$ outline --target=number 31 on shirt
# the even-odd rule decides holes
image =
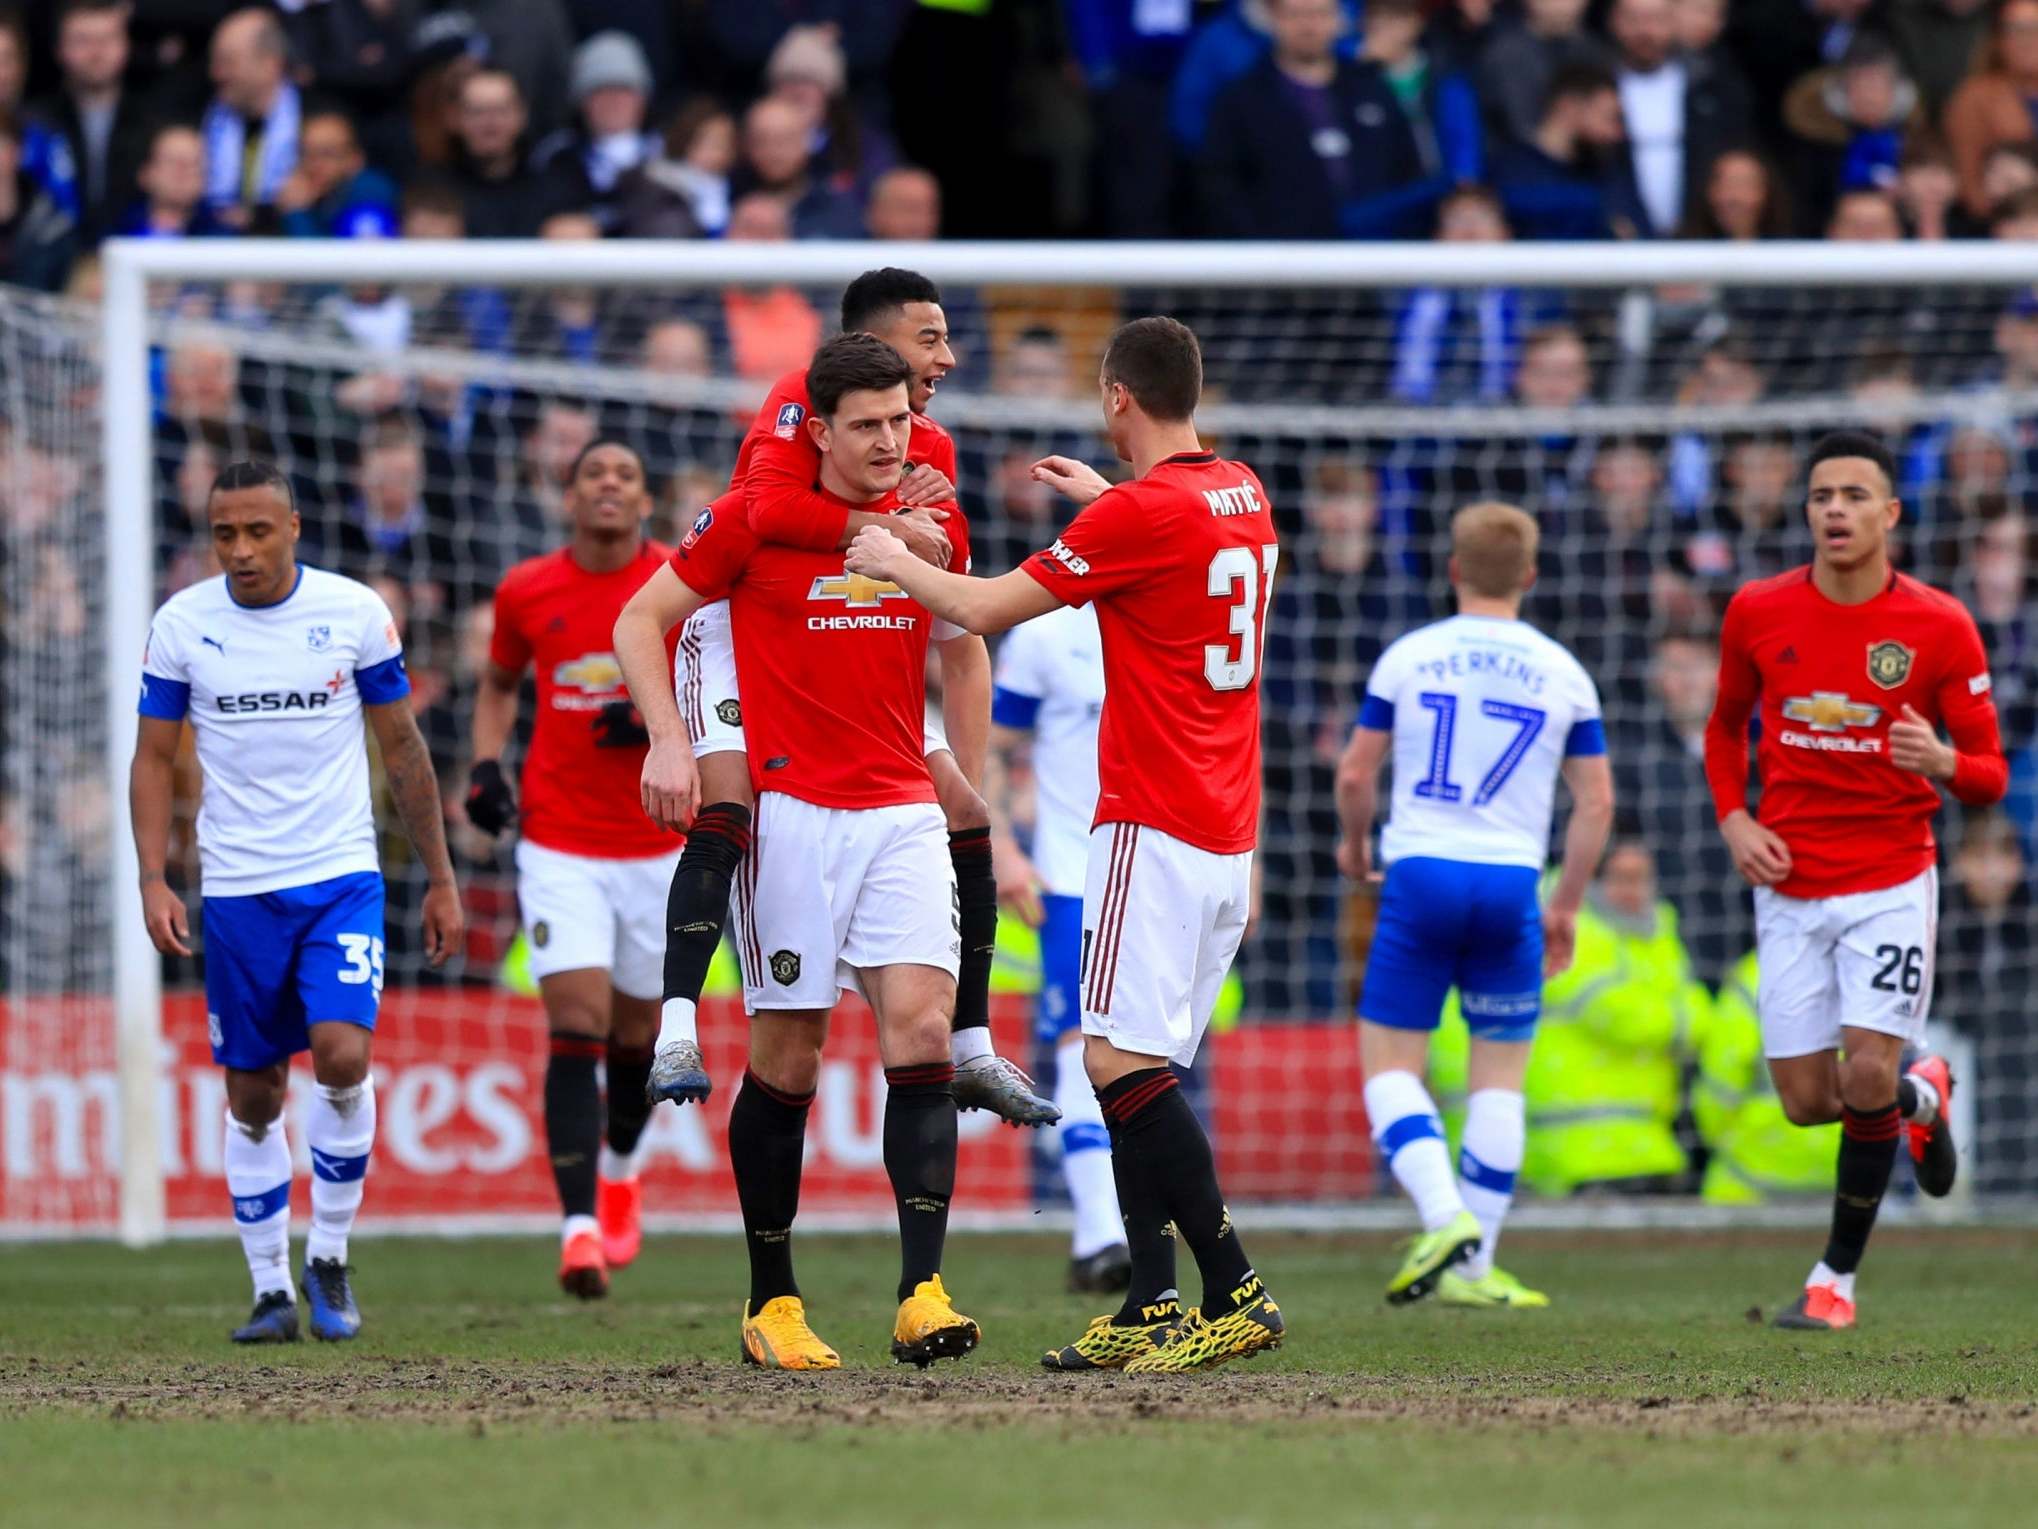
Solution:
[[[1216,552],[1209,565],[1206,585],[1208,597],[1229,602],[1229,631],[1236,637],[1236,653],[1229,643],[1206,644],[1204,671],[1207,682],[1218,692],[1247,689],[1253,681],[1265,637],[1259,626],[1259,614],[1271,597],[1271,587],[1278,560],[1279,546],[1269,543],[1258,548],[1231,546]]]

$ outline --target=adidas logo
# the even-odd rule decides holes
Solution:
[[[1778,657],[1779,664],[1795,664],[1799,661],[1794,646],[1787,646]]]

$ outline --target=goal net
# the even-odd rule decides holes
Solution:
[[[1543,566],[1527,614],[1578,652],[1602,687],[1621,802],[1619,832],[1644,842],[1703,995],[1645,1058],[1678,1102],[1657,1111],[1685,1166],[1650,1182],[1692,1208],[1722,1147],[1716,1099],[1762,1089],[1759,1061],[1725,1044],[1753,923],[1714,827],[1695,742],[1710,702],[1718,615],[1737,583],[1804,558],[1800,463],[1810,437],[1841,424],[1880,430],[1900,460],[1903,566],[1960,595],[1989,641],[2014,783],[2002,810],[1947,814],[1934,1037],[1958,1055],[1967,1179],[1991,1205],[2038,1193],[2038,1037],[2027,1014],[2038,955],[2034,568],[2027,506],[2038,476],[2038,303],[2010,249],[1491,248],[272,244],[111,247],[102,307],[0,295],[0,1229],[21,1235],[220,1230],[220,1081],[209,1061],[199,963],[156,958],[141,932],[123,800],[141,641],[155,603],[215,570],[202,527],[206,485],[229,459],[271,457],[292,476],[304,518],[305,558],[373,582],[403,626],[420,720],[445,790],[471,933],[445,973],[425,968],[416,927],[423,882],[391,813],[382,812],[390,893],[385,1010],[376,1045],[383,1128],[364,1217],[378,1226],[489,1228],[551,1220],[540,1111],[545,1028],[522,963],[509,851],[463,824],[471,703],[499,575],[562,540],[561,474],[597,433],[634,442],[659,485],[652,535],[669,542],[726,484],[740,438],[769,384],[831,332],[842,282],[878,262],[921,267],[941,281],[960,365],[931,408],[955,436],[978,572],[1000,573],[1052,538],[1072,511],[1027,478],[1028,463],[1053,451],[1116,469],[1098,433],[1094,373],[1104,337],[1126,316],[1169,311],[1196,327],[1206,351],[1205,434],[1266,480],[1286,543],[1264,650],[1264,899],[1199,1073],[1230,1196],[1268,1216],[1360,1217],[1384,1189],[1363,1118],[1351,1011],[1373,907],[1337,877],[1332,772],[1371,661],[1392,636],[1450,610],[1442,534],[1452,509],[1479,497],[1522,503],[1543,526]],[[889,1222],[879,1140],[883,1088],[868,1023],[839,1024],[815,1119],[804,1208],[813,1222]],[[647,1142],[647,1209],[655,1226],[730,1225],[735,1203],[721,1138],[744,1041],[741,1013],[725,986],[703,1018],[718,1094],[708,1110],[657,1111]],[[1055,1198],[1052,1147],[966,1116],[958,1221],[1026,1223]],[[1000,1050],[1033,1059],[1024,952],[1014,950],[996,1003]],[[195,767],[185,760],[172,874],[196,908]]]

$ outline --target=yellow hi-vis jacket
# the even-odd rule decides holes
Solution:
[[[1757,957],[1752,951],[1724,978],[1698,1055],[1699,1069],[1692,1100],[1694,1117],[1710,1155],[1701,1194],[1711,1204],[1755,1205],[1777,1194],[1829,1194],[1835,1185],[1839,1124],[1802,1128],[1790,1123],[1774,1090],[1763,1051],[1756,1001]]]

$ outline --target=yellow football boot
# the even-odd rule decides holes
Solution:
[[[1097,1316],[1073,1344],[1042,1354],[1042,1366],[1055,1372],[1076,1372],[1123,1369],[1133,1361],[1154,1352],[1167,1340],[1183,1316],[1178,1300],[1172,1296],[1141,1308],[1141,1323],[1119,1324],[1113,1315]]]
[[[923,1369],[937,1359],[963,1357],[982,1340],[977,1322],[956,1312],[938,1274],[916,1286],[912,1294],[901,1304],[896,1318],[891,1351],[896,1363],[912,1363]]]
[[[780,1296],[766,1302],[753,1317],[746,1302],[741,1334],[743,1362],[764,1368],[804,1371],[832,1370],[840,1368],[840,1356],[816,1335],[808,1325],[802,1300],[796,1296]]]
[[[1282,1345],[1286,1326],[1279,1310],[1255,1275],[1250,1287],[1250,1298],[1229,1313],[1216,1318],[1206,1318],[1199,1309],[1191,1309],[1167,1339],[1155,1351],[1125,1364],[1126,1374],[1186,1373],[1211,1368]]]

